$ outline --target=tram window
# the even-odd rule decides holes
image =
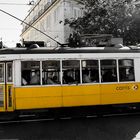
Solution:
[[[4,64],[0,64],[0,83],[3,83],[4,81]]]
[[[102,76],[101,81],[104,82],[117,82],[117,71],[116,60],[101,60],[101,78]]]
[[[0,89],[0,107],[3,107],[4,103],[4,88],[1,84]]]
[[[42,64],[42,77],[43,85],[51,85],[54,84],[52,85],[56,84],[60,84],[61,83],[60,80],[60,61],[56,61],[53,60],[49,61],[43,61]]]
[[[63,84],[71,84],[80,83],[80,61],[78,60],[64,60],[63,62],[62,60],[62,64],[63,78]]]
[[[12,63],[7,63],[7,82],[12,82],[13,79],[12,74]]]
[[[22,76],[21,74],[22,78],[22,82],[21,80],[23,86],[24,85],[40,85],[40,62],[38,61],[23,61],[21,64],[21,72]]]
[[[124,60],[119,60],[119,76],[120,82],[127,81],[135,81],[134,68],[134,61],[130,59],[124,59],[126,60],[122,59]]]
[[[82,83],[88,83],[99,82],[99,71],[98,60],[83,60],[82,63]]]

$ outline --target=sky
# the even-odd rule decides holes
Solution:
[[[21,22],[13,18],[8,15],[5,14],[0,11],[0,40],[2,40],[4,44],[8,47],[15,47],[16,45],[16,43],[20,42],[20,36],[22,28]],[[1,9],[17,17],[22,20],[27,16],[28,12],[31,7],[32,6],[26,5],[32,0],[0,0],[0,9]],[[13,5],[13,4],[17,4],[18,5]],[[3,3],[7,3],[5,4]],[[7,4],[8,3],[8,6]],[[24,5],[21,5],[22,4]]]

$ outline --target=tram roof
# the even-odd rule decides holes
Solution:
[[[31,49],[29,48],[6,48],[0,49],[0,55],[5,54],[49,54],[53,53],[51,54],[62,53],[140,53],[140,47],[130,46],[128,47],[123,47],[119,48],[115,47],[88,47],[74,48],[64,47],[66,48],[58,47],[53,47],[47,48],[49,47],[32,48]]]

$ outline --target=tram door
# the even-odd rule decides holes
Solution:
[[[8,111],[12,111],[13,109],[13,98],[12,91],[13,87],[12,89],[13,81],[13,63],[11,62],[0,62],[0,112]]]

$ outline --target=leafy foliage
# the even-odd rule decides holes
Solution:
[[[124,43],[127,44],[133,44],[140,43],[140,15],[140,10],[138,6],[137,7],[134,0],[87,0],[81,0],[84,4],[86,9],[84,13],[84,16],[77,19],[71,20],[66,20],[66,23],[70,25],[73,29],[77,30],[82,34],[111,34],[115,37],[121,37],[124,39]]]

